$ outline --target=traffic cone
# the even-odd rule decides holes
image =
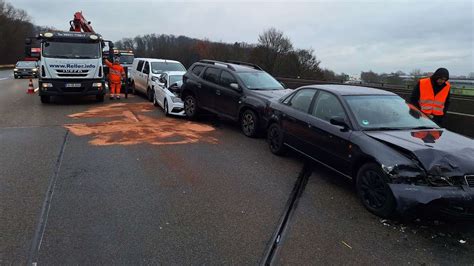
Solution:
[[[34,91],[32,79],[30,77],[29,81],[28,90],[27,89],[27,94],[34,94]]]

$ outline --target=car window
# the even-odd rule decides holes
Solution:
[[[140,60],[137,65],[137,66],[136,70],[141,72],[144,62],[143,60]]]
[[[218,84],[218,79],[220,71],[219,69],[213,68],[207,68],[204,73],[203,78],[204,79],[210,82]]]
[[[147,63],[146,61],[143,69],[143,73],[145,74],[149,74],[150,72],[150,67],[148,62]]]
[[[193,67],[192,71],[195,75],[199,76],[201,73],[204,67],[202,66],[198,65],[194,67]]]
[[[290,106],[296,109],[307,113],[311,104],[313,98],[315,94],[316,90],[310,89],[305,89],[298,91],[291,99],[289,103]]]
[[[230,88],[230,84],[233,83],[237,83],[236,79],[232,76],[232,74],[227,71],[222,71],[220,79],[220,83],[222,86]]]
[[[285,96],[280,100],[283,104],[288,105],[290,104],[290,101],[295,94],[296,93],[292,93],[290,94],[286,96]]]
[[[340,102],[335,95],[327,92],[321,91],[318,96],[313,107],[311,114],[316,117],[324,120],[329,122],[330,118],[339,117],[346,118],[344,110]]]

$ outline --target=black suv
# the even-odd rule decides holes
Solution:
[[[274,78],[263,70],[258,66],[253,64],[235,61],[224,61],[203,60],[194,63],[183,77],[183,81],[181,97],[184,103],[185,115],[193,120],[201,109],[217,114],[218,116],[240,122],[243,133],[247,136],[252,137],[257,135],[261,129],[266,127],[264,112],[270,98],[280,97],[292,91],[286,89]]]

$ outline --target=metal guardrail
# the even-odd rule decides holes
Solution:
[[[14,68],[15,65],[13,64],[11,65],[0,65],[0,69],[9,69]]]
[[[443,126],[448,129],[461,134],[474,138],[474,96],[466,95],[451,95],[450,101],[450,107],[445,118]],[[373,83],[351,84],[345,84],[338,82],[320,81],[314,80],[287,78],[277,78],[277,80],[286,84],[289,88],[294,89],[302,86],[318,84],[332,84],[354,86],[361,86],[377,88],[393,92],[405,99],[409,99],[413,88],[409,89],[405,86],[382,84],[384,85]]]

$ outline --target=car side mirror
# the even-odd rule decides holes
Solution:
[[[241,90],[238,84],[236,83],[230,83],[230,88],[231,88],[237,91],[241,91]]]
[[[349,125],[348,125],[343,117],[332,117],[329,122],[333,125],[342,127],[341,131],[348,131],[349,129]]]

